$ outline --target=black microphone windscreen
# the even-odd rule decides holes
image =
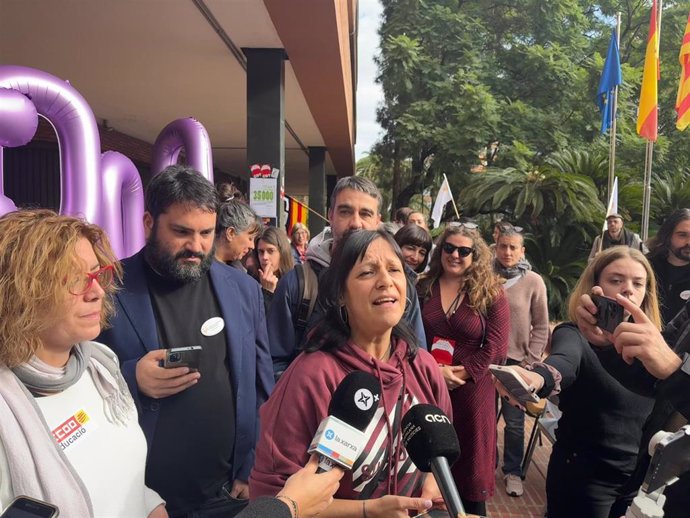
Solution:
[[[353,371],[344,378],[334,392],[329,407],[329,415],[333,416],[363,432],[372,420],[379,404],[380,394],[380,383],[376,377],[363,371]]]
[[[410,408],[402,420],[402,439],[408,454],[418,469],[424,472],[431,472],[430,462],[433,458],[445,457],[451,466],[460,455],[460,448],[456,432],[449,418],[438,407],[427,404],[419,404]]]

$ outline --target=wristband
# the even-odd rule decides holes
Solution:
[[[278,499],[284,499],[290,506],[293,512],[293,517],[295,518],[299,518],[298,509],[297,503],[291,498],[283,495],[279,495],[275,497]]]

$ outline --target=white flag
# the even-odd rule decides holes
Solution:
[[[433,228],[437,228],[440,224],[444,208],[447,203],[453,199],[446,175],[444,174],[444,180],[441,186],[434,204],[431,215],[433,222]]]
[[[612,215],[618,214],[618,180],[615,176],[612,190],[607,209],[606,216],[602,229],[602,231],[607,231],[607,218]]]

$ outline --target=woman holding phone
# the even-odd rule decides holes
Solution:
[[[70,518],[164,518],[168,516],[162,498],[144,484],[147,444],[138,423],[135,406],[119,368],[117,357],[109,348],[93,341],[114,309],[110,296],[115,290],[113,279],[120,276],[120,267],[102,229],[75,218],[60,216],[48,210],[11,212],[0,219],[0,510],[21,494],[56,505],[62,516]]]
[[[559,394],[559,407],[563,414],[559,421],[546,480],[548,518],[618,518],[624,514],[636,491],[622,491],[636,464],[643,426],[652,409],[653,400],[633,393],[607,372],[603,365],[617,359],[617,353],[613,345],[591,344],[572,322],[558,326],[553,332],[550,356],[542,363],[534,363],[532,371],[512,366],[536,391],[541,398]],[[648,260],[638,251],[624,245],[605,250],[596,256],[583,272],[570,298],[569,317],[575,322],[582,294],[592,293],[613,299],[619,294],[642,310],[656,328],[661,327],[655,278]],[[622,317],[627,320],[630,315],[626,312]]]

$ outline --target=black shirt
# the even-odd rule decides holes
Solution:
[[[168,512],[172,515],[190,511],[217,494],[231,472],[235,434],[235,402],[228,361],[225,329],[212,336],[204,336],[201,331],[202,324],[212,317],[221,317],[221,312],[208,275],[203,276],[199,281],[181,284],[162,277],[146,265],[145,269],[160,342],[166,348],[202,345],[200,368],[201,376],[197,384],[175,395],[160,399],[159,418],[148,456],[146,472],[146,483],[166,500]]]
[[[568,450],[596,458],[622,473],[630,474],[635,466],[642,435],[642,428],[653,407],[653,400],[630,391],[604,369],[602,364],[607,362],[609,356],[618,356],[613,346],[602,348],[591,346],[573,324],[565,324],[556,328],[552,336],[552,353],[544,362],[556,368],[562,375],[562,391],[559,395],[559,407],[563,413],[556,431],[558,444]],[[550,374],[544,387],[538,394],[545,397],[554,388]],[[536,371],[543,375],[544,367],[536,367]]]
[[[650,261],[657,279],[659,298],[660,298],[662,319],[664,324],[669,323],[683,307],[688,299],[683,292],[690,290],[690,264],[682,266],[676,266],[669,263],[667,257],[656,257]],[[682,293],[686,298],[681,297]]]

